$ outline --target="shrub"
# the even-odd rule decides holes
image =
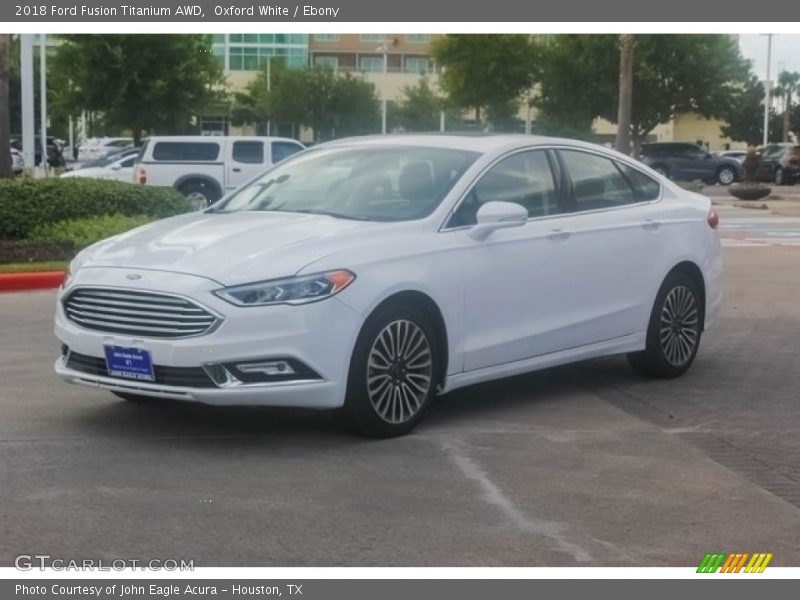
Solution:
[[[26,239],[34,228],[57,222],[116,214],[127,216],[146,215],[156,219],[190,211],[190,205],[182,195],[172,188],[143,186],[131,183],[83,178],[50,178],[46,179],[18,179],[0,180],[0,239]]]
[[[153,217],[142,215],[129,216],[118,214],[81,219],[77,219],[38,226],[31,231],[29,239],[33,241],[54,243],[60,246],[70,246],[78,251],[100,240],[129,230],[152,221]]]

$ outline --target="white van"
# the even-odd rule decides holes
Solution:
[[[304,149],[303,144],[289,138],[244,136],[154,136],[145,141],[133,174],[133,182],[141,184],[174,187],[198,207],[205,207],[272,165]]]

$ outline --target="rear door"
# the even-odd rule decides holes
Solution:
[[[230,138],[228,141],[226,167],[226,191],[237,188],[245,182],[264,171],[269,162],[269,149],[264,139],[243,137],[241,138]]]
[[[557,321],[563,346],[574,347],[603,342],[637,333],[642,325],[642,315],[649,312],[651,256],[647,252],[649,236],[656,234],[660,225],[653,215],[653,208],[649,201],[658,198],[660,191],[658,183],[643,174],[656,186],[645,193],[629,172],[642,173],[607,156],[580,149],[562,148],[557,151],[568,181],[567,204],[571,212],[559,218],[557,225],[561,235],[553,240],[558,249],[558,263],[568,279],[568,291],[560,301],[561,311]]]

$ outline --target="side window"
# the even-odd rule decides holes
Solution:
[[[210,142],[156,142],[152,154],[154,160],[161,161],[185,161],[204,162],[213,161],[217,159],[219,155],[219,144]]]
[[[637,202],[635,193],[613,161],[604,157],[580,151],[562,150],[561,155],[573,185],[574,209],[578,211],[583,211],[627,205]]]
[[[643,202],[655,200],[660,196],[661,190],[660,184],[654,179],[638,170],[623,163],[616,163],[619,168],[632,184],[638,200]]]
[[[297,144],[289,142],[272,142],[272,163],[277,163],[304,149],[303,147]]]
[[[233,160],[242,163],[264,164],[264,143],[261,141],[233,141],[232,156]]]
[[[121,168],[128,168],[133,167],[134,163],[136,159],[136,156],[131,156],[131,157],[123,161],[120,165]]]
[[[482,204],[492,201],[514,202],[525,207],[530,217],[544,216],[560,212],[559,208],[555,183],[546,152],[541,150],[518,153],[500,161],[484,174],[464,199],[449,223],[451,227],[475,224],[478,210]]]

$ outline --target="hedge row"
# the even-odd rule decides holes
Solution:
[[[190,211],[191,207],[184,197],[172,188],[143,186],[130,183],[82,178],[50,178],[46,179],[22,179],[0,180],[0,239],[27,239],[35,228],[54,223],[114,214],[129,216],[146,215],[153,218],[161,218]]]
[[[115,214],[82,219],[75,219],[38,226],[32,230],[29,239],[33,241],[54,243],[62,247],[72,247],[75,251],[79,251],[98,241],[130,230],[153,220],[153,217],[146,215],[138,215],[130,216]]]

